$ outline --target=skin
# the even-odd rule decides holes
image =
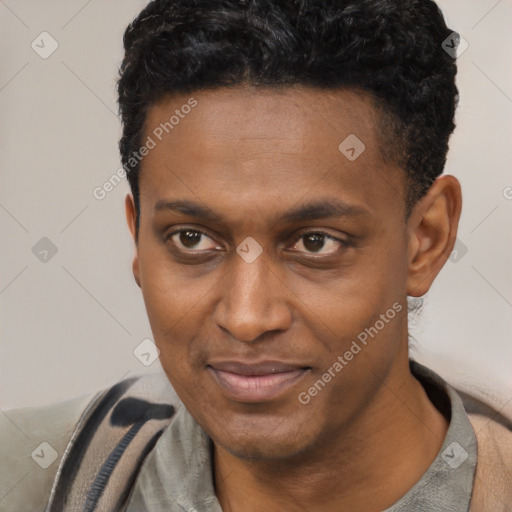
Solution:
[[[348,90],[334,92],[293,86],[279,91],[240,86],[193,93],[198,105],[144,158],[140,180],[140,225],[137,233],[132,195],[126,197],[126,216],[136,247],[132,270],[142,292],[162,367],[190,413],[214,441],[213,461],[215,490],[224,511],[380,511],[398,501],[425,472],[441,448],[448,424],[408,368],[406,297],[425,295],[453,249],[461,207],[460,185],[452,175],[439,177],[407,218],[405,211],[406,174],[395,163],[383,161],[376,132],[377,116],[371,97]],[[220,387],[206,366],[214,360],[278,360],[310,368],[289,388],[274,399],[257,403],[235,400]],[[365,329],[372,325],[397,302],[403,308],[306,406],[297,397],[310,388]],[[309,203],[335,199],[357,208],[358,214],[290,221],[283,220],[284,213]],[[189,100],[189,94],[163,97],[147,114],[145,136]],[[159,201],[188,200],[216,213],[223,220],[209,220],[167,209],[154,208]],[[350,133],[365,143],[364,153],[350,162],[337,148]],[[250,235],[264,250],[256,260],[248,264],[235,250]],[[206,230],[207,236],[198,236],[197,245],[185,246],[179,234],[166,237],[181,228]],[[304,233],[327,233],[342,242],[320,237],[319,245],[310,244]]]

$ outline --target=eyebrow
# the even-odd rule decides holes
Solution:
[[[284,213],[279,219],[281,221],[291,223],[339,217],[353,217],[366,215],[370,212],[362,207],[348,204],[338,199],[320,199],[294,208]],[[208,220],[218,222],[226,222],[224,218],[210,209],[202,205],[186,200],[160,200],[155,204],[154,211],[171,210],[187,216],[203,220]]]
[[[355,217],[370,213],[364,208],[359,206],[347,204],[347,203],[338,199],[320,199],[295,208],[287,212],[283,215],[282,220],[289,222],[299,222],[306,221],[339,217]]]
[[[155,205],[154,209],[156,212],[164,210],[169,210],[177,212],[187,216],[194,217],[200,219],[215,221],[219,222],[224,220],[222,217],[214,213],[211,209],[196,203],[186,200],[177,200],[173,201],[163,200],[159,200]]]

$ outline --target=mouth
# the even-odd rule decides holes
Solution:
[[[213,377],[215,382],[220,386],[222,390],[230,399],[241,402],[266,402],[277,398],[288,390],[306,375],[311,369],[310,367],[274,361],[264,361],[259,363],[249,364],[233,361],[224,361],[207,365],[207,369]]]

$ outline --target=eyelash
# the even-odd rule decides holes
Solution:
[[[299,235],[295,240],[294,245],[300,241],[300,240],[305,238],[309,235],[317,234],[318,235],[322,235],[326,240],[330,240],[338,243],[342,249],[348,248],[350,244],[346,241],[336,237],[324,231],[320,230],[313,230],[311,231],[303,232],[299,234]],[[326,254],[317,256],[318,257],[326,258],[332,256],[337,255],[340,250],[330,253]],[[317,254],[314,252],[311,252],[302,254],[307,254],[310,256],[314,256]]]
[[[324,236],[325,238],[339,243],[342,248],[347,248],[351,245],[346,241],[333,236],[326,232],[321,230],[313,230],[301,233],[300,233],[292,245],[294,245],[304,238],[308,236],[308,235],[317,234]],[[190,231],[200,233],[205,236],[213,240],[209,233],[199,228],[193,227],[195,228],[182,228],[175,230],[169,234],[165,238],[165,242],[168,242],[175,235],[186,231]],[[177,249],[180,253],[185,254],[194,254],[193,250],[187,251],[188,250]],[[318,257],[328,257],[332,255],[338,253],[336,252],[325,255]],[[307,254],[315,256],[315,252],[307,253]],[[299,251],[291,251],[294,252],[301,252]]]

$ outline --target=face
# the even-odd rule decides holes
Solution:
[[[306,451],[354,419],[380,393],[383,382],[391,375],[407,344],[406,305],[409,236],[404,212],[405,176],[401,169],[382,159],[376,127],[378,121],[370,98],[350,91],[324,91],[293,87],[281,91],[239,87],[168,97],[153,106],[147,116],[144,140],[149,136],[156,143],[144,158],[140,180],[140,224],[134,266],[163,368],[188,410],[219,446],[242,458],[286,458]],[[166,134],[162,127],[178,109],[180,115]],[[133,204],[128,200],[128,215],[133,228]]]

